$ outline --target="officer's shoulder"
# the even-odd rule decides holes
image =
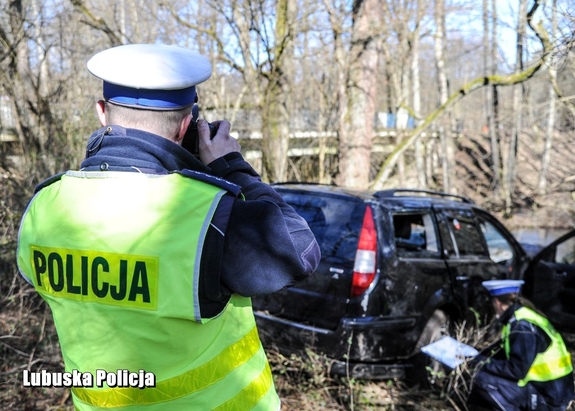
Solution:
[[[239,196],[241,192],[241,188],[240,186],[222,178],[198,171],[187,169],[174,172],[182,176],[207,183],[216,186],[225,190],[229,192],[235,196]]]
[[[60,180],[61,178],[65,173],[66,172],[62,172],[62,173],[57,174],[50,177],[46,179],[40,183],[35,187],[35,193],[39,192],[39,191],[48,186]]]

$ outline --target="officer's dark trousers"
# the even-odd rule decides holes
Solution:
[[[562,411],[566,407],[555,407],[547,404],[542,396],[538,394],[536,390],[529,385],[522,387],[517,386],[517,382],[494,376],[480,371],[476,376],[473,385],[471,393],[468,399],[468,404],[482,407],[490,410],[507,411]]]

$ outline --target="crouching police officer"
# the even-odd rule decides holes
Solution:
[[[488,355],[480,355],[472,361],[480,367],[474,379],[468,403],[494,410],[510,411],[515,410],[565,410],[568,404],[574,397],[573,369],[570,354],[565,345],[561,336],[544,316],[539,313],[526,301],[517,296],[524,281],[516,280],[494,280],[481,283],[491,295],[495,313],[502,326],[501,349]]]
[[[103,81],[103,100],[97,102],[97,114],[103,127],[90,137],[81,170],[65,172],[40,184],[22,219],[18,248],[18,269],[51,306],[67,372],[155,375],[155,387],[121,386],[107,379],[107,384],[72,388],[74,404],[77,410],[278,410],[281,406],[258,335],[249,297],[274,292],[307,278],[319,263],[319,248],[306,222],[269,186],[263,183],[239,152],[239,143],[229,135],[230,124],[224,120],[212,123],[216,133],[212,136],[207,121],[198,121],[199,159],[181,146],[192,119],[192,107],[196,99],[196,85],[211,77],[210,61],[195,52],[169,45],[128,45],[105,50],[88,61],[88,70]]]

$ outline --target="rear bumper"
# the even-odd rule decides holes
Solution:
[[[398,331],[412,329],[416,324],[416,317],[411,317],[396,319],[383,319],[371,317],[361,317],[357,318],[344,318],[341,322],[341,328],[352,331],[388,331]],[[274,316],[261,311],[254,311],[255,319],[260,319],[307,331],[309,331],[320,334],[329,335],[341,334],[341,332],[328,330],[326,329],[307,325],[293,321]]]
[[[273,316],[257,310],[255,314],[262,341],[267,348],[275,347],[282,352],[301,352],[307,349],[323,354],[330,358],[329,364],[331,373],[359,379],[380,379],[403,378],[406,371],[410,366],[408,360],[411,354],[410,349],[416,342],[418,334],[414,331],[417,321],[415,317],[386,319],[364,317],[343,319],[338,328],[334,331],[307,325]]]
[[[408,330],[413,328],[416,324],[416,318],[412,317],[397,319],[382,319],[370,317],[360,317],[358,318],[344,318],[342,321],[342,328],[358,331],[380,331],[384,332]]]
[[[382,380],[393,379],[404,379],[406,376],[406,370],[412,366],[408,364],[382,364],[360,363],[352,363],[340,361],[332,361],[330,369],[330,373],[345,376],[356,379]]]

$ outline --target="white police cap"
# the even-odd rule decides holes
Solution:
[[[496,296],[513,293],[519,293],[521,287],[524,283],[524,280],[491,280],[482,282],[482,285],[487,289],[491,296]]]
[[[155,110],[177,109],[192,105],[196,99],[195,85],[202,83],[211,76],[212,67],[208,59],[197,52],[176,46],[156,44],[130,44],[111,48],[94,55],[87,63],[88,70],[95,76],[103,80],[103,93],[106,100],[117,104]]]

